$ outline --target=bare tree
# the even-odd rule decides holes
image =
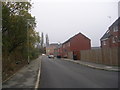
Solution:
[[[42,31],[41,36],[41,47],[43,47],[44,43],[44,35]]]

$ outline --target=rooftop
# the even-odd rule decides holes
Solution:
[[[49,46],[45,46],[48,48],[52,46],[53,46],[57,47],[58,45],[58,43],[53,43],[49,44]]]
[[[68,42],[74,37],[80,34],[81,35],[90,40],[90,39],[80,32],[80,33],[77,34],[73,36],[69,39],[62,44],[64,44]]]
[[[118,26],[120,25],[120,17],[109,27],[109,31],[108,29],[105,34],[104,34],[100,40],[106,39],[110,37],[111,36],[112,36],[110,33],[111,30],[113,30],[113,27]],[[120,30],[119,27],[118,30]]]

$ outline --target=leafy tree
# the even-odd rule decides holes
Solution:
[[[23,65],[27,63],[28,54],[30,55],[30,60],[33,59],[37,58],[39,56],[39,52],[37,47],[34,46],[37,46],[35,45],[40,43],[40,38],[39,33],[35,31],[36,24],[35,19],[35,17],[32,17],[31,13],[29,13],[29,11],[31,8],[32,4],[29,2],[3,2],[2,5],[2,40],[3,44],[2,48],[3,66],[3,80],[9,75],[13,72],[19,68],[19,64]],[[28,47],[30,51],[28,52]],[[28,39],[29,37],[29,41]]]

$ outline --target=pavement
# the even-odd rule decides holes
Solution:
[[[69,61],[79,64],[90,67],[91,68],[97,69],[110,71],[114,71],[119,72],[120,71],[120,67],[114,66],[112,66],[100,64],[89,62],[84,61],[80,60],[66,59],[61,59],[64,60]]]
[[[46,57],[44,57],[42,58],[41,71],[40,88],[118,88],[118,74],[119,72],[108,71],[97,69],[90,68],[76,63],[70,62],[69,62],[66,60],[54,58],[55,59],[50,59]]]
[[[33,60],[30,62],[31,63],[27,65],[23,67],[23,68],[13,75],[8,79],[4,82],[2,83],[2,87],[3,89],[10,88],[36,88],[34,89],[38,88],[39,82],[40,73],[41,65],[41,59],[42,57],[41,56],[35,60]]]

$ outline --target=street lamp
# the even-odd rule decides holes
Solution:
[[[4,19],[0,18],[0,31],[2,31],[2,20]]]
[[[2,23],[3,19],[1,17],[0,19],[0,56],[2,53]]]
[[[29,33],[28,28],[29,30],[28,25],[31,24],[29,23],[33,21],[33,19],[27,19],[27,37],[28,49],[28,65],[30,61],[29,50]]]

